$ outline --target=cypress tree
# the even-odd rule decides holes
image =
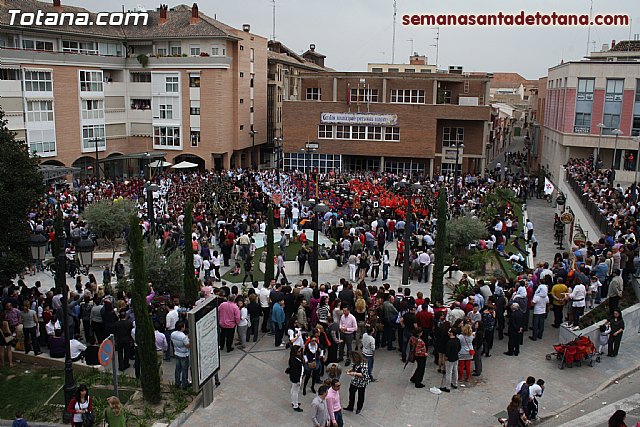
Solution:
[[[132,304],[136,321],[136,334],[135,338],[138,345],[138,352],[136,356],[140,358],[141,374],[141,383],[144,399],[150,403],[155,404],[159,403],[161,399],[160,378],[156,351],[154,329],[148,310],[146,299],[147,291],[147,284],[144,263],[143,239],[137,215],[130,218],[129,251],[131,255],[131,273],[133,277],[132,296]]]
[[[187,204],[184,221],[185,246],[184,257],[184,278],[183,278],[185,298],[188,304],[194,304],[198,298],[198,287],[197,280],[195,277],[193,260],[194,258],[191,235],[192,231],[193,203],[191,201]]]
[[[435,254],[433,276],[433,280],[431,290],[431,301],[443,299],[444,293],[443,281],[444,275],[444,256],[447,250],[447,233],[446,229],[447,225],[447,201],[445,188],[441,186],[439,193],[437,208],[437,232],[435,244]]]
[[[267,243],[266,252],[267,254],[265,264],[265,273],[264,277],[265,283],[264,281],[266,287],[275,276],[274,267],[274,237],[273,207],[270,203],[267,212],[267,225],[266,229],[267,237]]]

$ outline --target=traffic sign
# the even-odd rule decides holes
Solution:
[[[114,348],[113,342],[109,339],[105,339],[99,347],[98,356],[99,361],[102,366],[106,366],[110,364],[113,358]]]
[[[306,143],[305,148],[311,150],[320,148],[318,143],[313,143],[307,142],[309,143]]]
[[[561,216],[560,219],[563,224],[571,224],[574,220],[574,216],[572,212],[566,211],[568,212],[564,212]]]

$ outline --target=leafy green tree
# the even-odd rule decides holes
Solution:
[[[28,210],[34,207],[43,194],[44,188],[43,179],[39,169],[39,161],[37,157],[30,155],[26,144],[15,140],[15,134],[7,129],[7,121],[3,119],[5,113],[0,109],[0,213],[2,220],[0,224],[0,268],[0,284],[5,284],[31,263],[29,244],[30,230],[26,222]]]
[[[198,284],[194,272],[194,258],[191,235],[192,231],[193,203],[191,201],[187,204],[184,221],[185,246],[184,255],[184,273],[183,277],[184,289],[184,294],[188,303],[192,304],[196,302],[198,298]]]
[[[154,328],[148,310],[146,301],[147,289],[147,281],[145,275],[145,258],[142,234],[137,215],[132,215],[130,219],[129,250],[131,257],[133,282],[132,291],[132,304],[136,321],[136,342],[138,346],[138,352],[135,356],[140,358],[141,376],[141,384],[144,398],[148,403],[156,404],[160,402],[161,398],[160,379],[155,341]]]
[[[266,229],[267,237],[267,242],[265,268],[264,282],[266,286],[273,280],[275,276],[273,258],[274,260],[274,231],[273,208],[270,203],[267,212],[267,225]]]
[[[82,218],[87,221],[89,228],[100,238],[102,236],[112,250],[112,255],[111,268],[113,268],[115,257],[115,253],[119,246],[118,239],[129,225],[129,221],[132,215],[137,215],[137,210],[134,201],[127,199],[121,200],[102,200],[87,206],[82,214]]]
[[[449,243],[453,246],[457,254],[462,253],[467,246],[474,241],[478,240],[487,236],[488,232],[484,222],[479,219],[468,216],[464,216],[452,220],[447,225],[447,235]]]
[[[445,187],[441,187],[439,193],[437,205],[437,216],[436,235],[434,259],[433,279],[431,291],[431,297],[432,301],[443,299],[444,293],[443,279],[444,275],[444,257],[448,250],[447,229],[447,214],[448,206]]]
[[[172,295],[180,296],[180,299],[184,297],[183,279],[184,269],[184,256],[181,251],[175,250],[168,254],[161,248],[159,248],[153,243],[146,243],[144,248],[145,252],[145,272],[148,281],[152,282],[155,290],[162,292],[168,291]]]
[[[518,198],[514,191],[510,189],[501,188],[497,188],[486,194],[484,198],[482,211],[481,213],[482,219],[489,224],[494,218],[497,215],[505,209],[508,204],[512,206],[522,206],[522,200]]]

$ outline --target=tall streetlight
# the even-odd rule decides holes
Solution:
[[[599,161],[600,157],[601,138],[603,130],[606,126],[602,123],[600,123],[596,125],[599,129],[598,142],[597,155],[595,160],[594,161],[594,170],[597,169],[597,165]]]
[[[275,163],[276,174],[279,179],[280,161],[280,157],[282,150],[283,138],[281,137],[275,137],[273,140],[274,145]]]
[[[66,244],[64,236],[61,210],[58,210],[55,227],[54,254],[56,258],[55,285],[61,294],[63,334],[65,347],[64,380],[64,391],[65,407],[67,407],[73,395],[75,394],[76,386],[73,373],[73,368],[71,356],[70,343],[72,333],[70,330],[70,319],[68,295],[69,291],[66,281],[66,259],[65,250]],[[76,246],[79,262],[83,266],[89,267],[92,263],[95,246],[91,239],[83,238]],[[63,421],[68,424],[71,420],[71,414],[64,410],[63,415]]]
[[[314,214],[314,225],[313,250],[312,277],[312,281],[318,284],[319,260],[319,222],[323,219],[325,214],[329,211],[329,207],[323,203],[316,203],[314,199],[311,199],[304,202],[304,206],[310,207]]]
[[[36,263],[36,266],[40,267],[45,258],[46,247],[48,240],[43,234],[39,233],[34,233],[29,239],[32,260]]]
[[[94,142],[95,144],[95,168],[96,186],[99,187],[100,182],[100,178],[99,157],[99,147],[98,143],[101,141],[104,141],[104,138],[95,138],[91,140],[88,141],[90,142]]]
[[[251,138],[252,144],[251,157],[251,161],[252,169],[256,171],[257,168],[255,160],[255,136],[258,132],[253,129],[249,131],[249,134]]]
[[[460,150],[465,148],[463,143],[459,143],[452,146],[456,148],[456,160],[454,174],[454,196],[457,201],[458,193],[458,176],[460,173],[458,166],[459,164],[459,158]]]
[[[610,132],[615,136],[614,150],[612,162],[612,169],[616,171],[616,167],[617,147],[618,139],[619,135],[624,134],[622,133],[624,132],[619,129],[615,129]]]
[[[413,219],[412,200],[411,201],[413,194],[421,190],[424,187],[419,183],[410,183],[404,180],[397,183],[398,188],[408,189],[408,205],[405,219],[404,238],[404,245],[402,285],[405,286],[409,286],[409,273],[410,261],[409,263],[411,241],[410,243],[411,229],[411,224]]]

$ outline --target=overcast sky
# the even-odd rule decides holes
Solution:
[[[276,0],[276,39],[300,53],[307,49],[310,43],[316,43],[316,50],[326,55],[326,65],[337,70],[348,71],[366,70],[368,62],[391,62],[393,17],[393,0]],[[556,65],[562,60],[579,60],[585,55],[587,48],[587,27],[440,27],[439,53],[438,64],[442,69],[452,65],[462,65],[466,71],[517,72],[530,80],[545,76],[549,67]],[[516,13],[522,10],[526,12],[588,14],[591,0],[397,0],[398,15],[396,28],[395,63],[406,63],[411,52],[411,38],[414,51],[427,55],[430,64],[435,63],[435,31],[427,27],[403,27],[401,23],[403,14],[472,13]],[[201,11],[239,29],[243,23],[249,23],[253,32],[270,38],[272,33],[272,0],[198,0]],[[620,13],[628,14],[633,19],[631,27],[592,27],[589,51],[593,50],[593,41],[598,51],[612,40],[625,40],[640,32],[640,0],[593,0],[593,14]],[[141,5],[151,10],[157,8],[161,1],[139,0],[116,0],[105,9],[105,0],[63,0],[61,2],[85,7],[93,11],[120,9],[122,4],[129,10]],[[182,2],[165,1],[170,8]],[[193,0],[184,3],[192,4]]]

